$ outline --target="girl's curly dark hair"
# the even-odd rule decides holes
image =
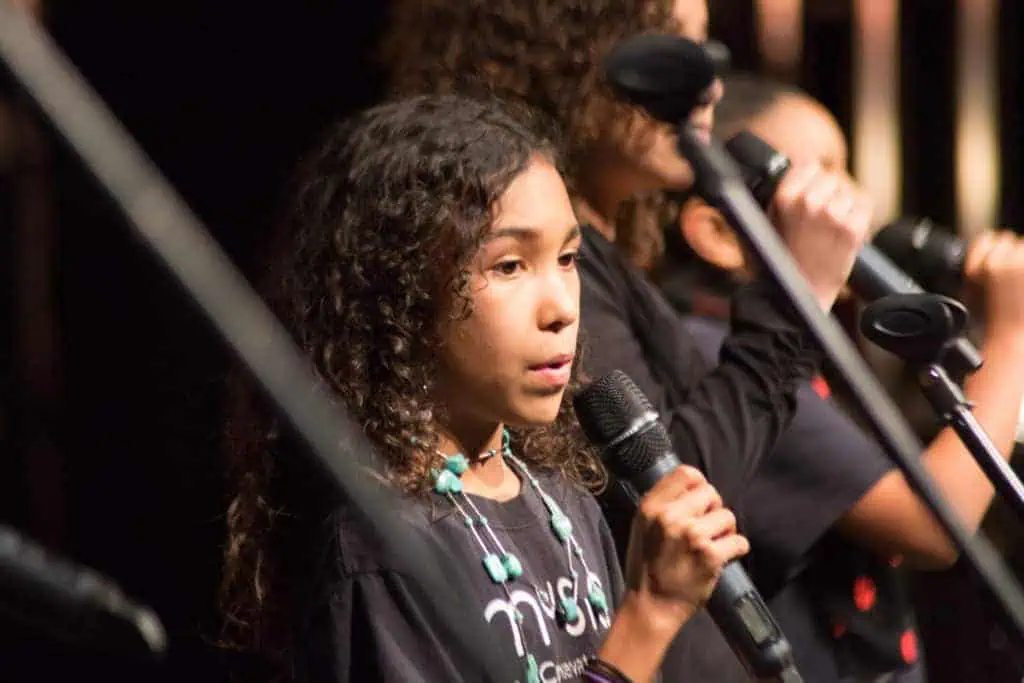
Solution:
[[[555,146],[496,100],[479,100],[456,96],[420,96],[378,106],[334,128],[301,172],[292,214],[286,222],[289,248],[274,272],[271,301],[326,385],[361,426],[382,457],[385,478],[410,496],[426,492],[445,409],[431,398],[443,343],[441,330],[450,316],[471,316],[467,267],[493,219],[494,205],[514,179],[537,157],[557,165]],[[271,655],[287,644],[286,586],[294,575],[281,563],[293,553],[279,552],[296,525],[318,523],[317,518],[302,520],[308,489],[291,470],[292,460],[284,456],[279,433],[251,388],[236,392],[228,431],[231,479],[237,488],[228,513],[229,531],[222,588],[227,642]],[[515,452],[534,467],[559,471],[588,488],[604,484],[604,470],[580,437],[570,401],[564,400],[555,423],[541,428],[511,430]]]
[[[393,0],[391,18],[379,55],[393,91],[400,94],[449,92],[486,93],[535,109],[561,127],[570,176],[575,177],[595,144],[613,132],[624,132],[626,126],[648,124],[645,119],[636,120],[637,108],[616,99],[602,77],[602,60],[612,47],[627,37],[646,32],[678,32],[669,0]],[[615,218],[620,246],[640,265],[645,266],[659,259],[664,247],[661,231],[665,198],[661,192],[649,192],[626,201]]]

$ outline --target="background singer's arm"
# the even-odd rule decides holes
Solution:
[[[1009,233],[990,233],[973,242],[968,253],[965,271],[966,280],[983,291],[985,304],[985,341],[981,349],[985,364],[965,382],[965,395],[974,403],[973,414],[1004,457],[1008,458],[1012,452],[1019,418],[1019,407],[1024,399],[1024,240]],[[913,492],[901,471],[892,469],[841,518],[839,528],[887,555],[901,555],[918,567],[946,567],[959,556],[955,547],[927,508]],[[994,488],[953,429],[945,428],[923,453],[923,462],[969,529],[977,529],[992,499]]]

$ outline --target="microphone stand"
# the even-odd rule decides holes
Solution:
[[[506,658],[465,615],[474,613],[459,594],[450,590],[463,570],[398,517],[394,494],[374,485],[361,469],[365,456],[374,452],[353,420],[318,390],[315,377],[290,337],[205,228],[39,24],[7,0],[0,0],[0,60],[115,202],[138,237],[180,283],[238,359],[245,364],[309,448],[314,464],[321,468],[388,554],[421,592],[421,599],[440,631],[448,633],[462,660],[477,668],[467,672],[467,679],[509,681],[521,675],[512,658]]]
[[[71,564],[54,556],[5,525],[0,526],[0,615],[69,645],[105,654],[120,653],[133,658],[158,660],[165,654],[167,641],[165,629],[156,614],[148,607],[132,602],[115,583],[91,569]]]
[[[960,378],[980,368],[981,362],[964,364],[963,347],[974,348],[962,335],[970,316],[961,302],[941,295],[920,293],[889,296],[872,302],[863,310],[860,328],[867,338],[882,348],[902,358],[915,374],[925,396],[944,425],[952,427],[980,467],[1017,516],[1019,521],[1024,522],[1024,485],[970,411],[974,406],[965,396],[954,377]]]
[[[866,364],[837,323],[820,308],[793,258],[744,183],[738,167],[716,140],[706,145],[684,120],[679,129],[678,149],[694,168],[697,192],[709,203],[719,209],[755,252],[766,270],[782,290],[840,374],[840,381],[854,398],[858,408],[869,421],[882,445],[986,584],[1006,612],[1016,631],[1024,638],[1024,597],[1019,586],[987,540],[982,535],[972,538],[947,502],[943,498],[932,478],[917,460],[922,447],[891,399],[870,372]]]

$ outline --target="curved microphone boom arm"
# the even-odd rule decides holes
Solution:
[[[738,166],[718,141],[707,144],[687,125],[688,116],[698,102],[700,93],[711,85],[715,76],[713,62],[699,45],[680,37],[663,35],[640,35],[620,43],[605,59],[605,72],[611,88],[621,97],[645,109],[653,118],[679,127],[679,151],[693,166],[698,194],[721,212],[759,258],[765,271],[778,285],[839,373],[839,381],[854,398],[855,407],[871,426],[883,448],[901,470],[1005,610],[1016,631],[1024,638],[1024,593],[984,535],[971,536],[918,459],[923,447],[838,323],[821,309],[791,254],[748,189]]]

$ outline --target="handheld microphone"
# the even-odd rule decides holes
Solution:
[[[757,201],[765,208],[769,205],[781,179],[791,166],[788,158],[753,133],[742,130],[725,143],[725,148],[738,163],[745,182]],[[894,295],[922,295],[926,292],[913,278],[898,267],[877,245],[865,244],[857,256],[848,281],[851,288],[861,299],[870,302]],[[961,241],[948,237],[936,238],[925,235],[922,243],[930,246],[917,252],[929,254],[928,264],[943,263],[942,268],[932,268],[932,272],[945,273],[946,282],[950,282],[949,273],[962,273],[965,248]],[[980,368],[983,362],[979,350],[962,335],[950,344],[943,359],[948,371],[954,376],[961,377]],[[914,228],[907,229],[905,220],[882,231],[889,233],[882,242],[898,253],[905,254],[911,253],[899,246],[914,239],[904,240],[900,235],[913,235]],[[927,222],[919,222],[917,226],[926,226]],[[959,252],[959,265],[954,265]],[[953,242],[959,243],[959,248],[954,248]]]
[[[599,449],[610,470],[636,494],[643,495],[662,478],[680,465],[665,428],[649,401],[625,373],[616,370],[590,384],[574,396],[574,404],[579,422],[588,439]],[[796,683],[802,680],[795,668],[791,646],[741,565],[734,560],[725,565],[718,582],[706,606],[707,610],[749,675],[761,680],[773,680]]]
[[[166,634],[157,616],[148,608],[131,602],[113,582],[91,570],[50,557],[43,548],[25,539],[8,527],[0,526],[0,616],[23,626],[36,629],[61,642],[107,653],[147,657],[162,655],[166,648]]]
[[[960,290],[967,245],[963,241],[942,232],[926,219],[902,218],[882,229],[871,244],[865,245],[857,257],[850,275],[849,284],[856,294],[868,302],[893,294],[917,294],[926,291],[913,278],[920,278],[928,290],[949,294]],[[725,148],[738,163],[745,181],[757,201],[765,208],[769,205],[780,181],[790,167],[789,159],[752,132],[741,131],[725,142]]]
[[[901,267],[918,279],[929,291],[954,296],[962,290],[967,247],[967,242],[954,236],[950,231],[939,227],[929,219],[904,217],[897,220],[881,230],[874,239],[874,243]]]

